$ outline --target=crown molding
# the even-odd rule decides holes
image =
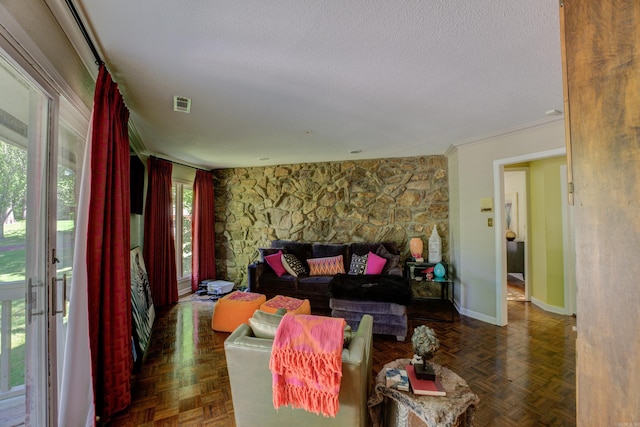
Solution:
[[[77,24],[71,14],[65,0],[44,0],[58,23],[85,67],[95,81],[98,74],[98,68],[95,63],[95,59]],[[82,20],[86,23],[86,19],[81,9],[76,8]],[[90,28],[86,28],[88,33],[92,40],[96,40]],[[95,46],[102,58],[103,56],[99,46]]]
[[[447,154],[452,150],[452,147],[456,147],[456,148],[468,145],[483,143],[500,138],[530,131],[536,129],[545,127],[560,121],[564,121],[564,114],[552,118],[548,118],[518,126],[497,132],[463,140],[457,143],[455,143],[447,150]]]

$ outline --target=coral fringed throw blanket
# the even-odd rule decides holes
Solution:
[[[297,315],[289,312],[283,318],[276,332],[270,360],[270,367],[273,379],[272,387],[274,408],[290,405],[295,408],[301,408],[314,413],[335,417],[339,409],[338,397],[342,372],[342,352],[344,328],[346,323],[344,319],[310,315]]]

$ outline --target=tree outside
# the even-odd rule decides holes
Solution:
[[[192,223],[193,201],[193,189],[189,188],[184,188],[183,193],[183,217],[182,232],[183,236],[182,241],[182,253],[183,275],[187,275],[191,273],[192,269]]]
[[[23,220],[25,203],[26,187],[27,151],[14,146],[0,140],[0,240],[5,238],[4,227],[8,219],[13,219],[17,221]]]

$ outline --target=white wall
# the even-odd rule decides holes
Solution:
[[[565,147],[564,120],[559,120],[550,123],[468,144],[458,146],[449,156],[450,172],[450,206],[456,206],[456,216],[451,215],[451,262],[455,267],[457,280],[456,285],[456,300],[459,305],[460,313],[465,315],[495,324],[497,315],[496,300],[496,248],[494,228],[487,225],[487,219],[495,215],[480,212],[480,202],[482,198],[494,196],[493,161]],[[494,199],[494,212],[497,205]]]
[[[19,52],[23,49],[39,63],[36,69],[42,69],[46,70],[43,74],[50,84],[77,107],[92,107],[95,80],[78,56],[50,10],[44,1],[15,1],[1,0],[0,5],[0,19],[2,23],[0,31],[0,47],[6,50],[17,62],[21,61]],[[94,71],[97,76],[97,65]]]

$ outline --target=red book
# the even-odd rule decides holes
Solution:
[[[446,393],[437,377],[435,380],[422,380],[417,378],[415,372],[413,365],[406,365],[405,367],[413,393],[418,395],[439,396],[446,396]]]

